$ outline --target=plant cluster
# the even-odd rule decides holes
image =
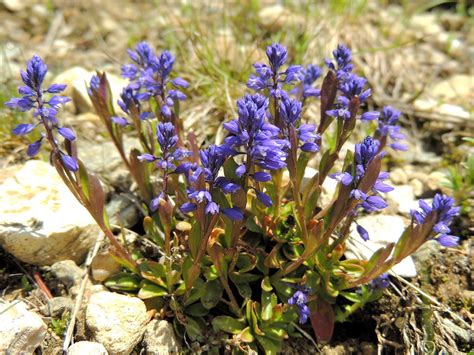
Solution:
[[[64,90],[64,85],[54,84],[43,90],[46,66],[37,55],[32,58],[21,76],[25,86],[19,88],[20,98],[12,98],[6,105],[23,111],[34,110],[34,122],[17,126],[13,132],[22,135],[41,128],[41,138],[29,146],[28,155],[35,156],[46,139],[51,149],[50,160],[74,195],[90,212],[111,243],[111,252],[125,269],[107,281],[107,286],[151,300],[162,316],[171,318],[178,334],[192,341],[207,342],[209,349],[227,346],[237,352],[259,348],[267,353],[278,353],[285,339],[301,336],[301,325],[310,322],[318,340],[329,341],[336,321],[343,321],[364,304],[378,298],[389,283],[387,272],[428,240],[434,239],[444,246],[456,246],[458,238],[450,234],[449,224],[459,210],[450,197],[436,194],[431,205],[420,200],[420,209],[412,211],[412,221],[398,241],[379,249],[369,260],[346,259],[343,252],[353,227],[364,241],[371,237],[357,221],[360,214],[378,212],[387,206],[383,194],[394,189],[385,182],[390,175],[382,169],[385,149],[406,150],[397,122],[400,112],[385,106],[381,112],[360,110],[371,95],[366,80],[353,72],[352,52],[341,44],[333,53],[333,59],[326,59],[327,73],[317,86],[324,69],[314,65],[288,65],[288,50],[280,44],[271,44],[266,51],[268,62],[256,64],[246,86],[252,91],[237,101],[238,117],[224,124],[227,135],[222,144],[200,146],[194,134],[184,132],[180,111],[189,83],[173,74],[174,56],[166,51],[158,54],[144,41],[128,53],[132,63],[122,66],[122,75],[130,81],[117,101],[123,112],[115,112],[106,73],[97,73],[88,84],[90,98],[108,133],[137,186],[137,193],[147,212],[143,222],[146,237],[158,247],[158,257],[142,255],[139,250],[130,250],[117,241],[108,222],[100,182],[79,159],[72,130],[61,126],[56,117],[59,106],[70,100],[58,94]],[[375,121],[375,131],[341,156],[341,152],[359,122]],[[326,178],[338,180],[337,190],[329,203],[322,205],[322,186]],[[141,143],[141,150],[124,151],[124,134],[134,134]],[[319,101],[320,118],[310,117],[306,107]],[[310,163],[318,168],[316,174],[309,176],[305,173]]]

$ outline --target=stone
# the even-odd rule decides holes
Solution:
[[[108,292],[99,292],[91,295],[86,310],[86,324],[92,335],[94,340],[104,345],[110,355],[129,354],[132,350],[142,339],[148,319],[144,302],[136,297],[130,297],[116,293]]]
[[[440,105],[437,109],[437,111],[439,114],[451,116],[462,119],[469,119],[472,117],[470,112],[466,110],[462,107],[458,105],[448,104],[449,103],[445,103]]]
[[[390,173],[390,179],[392,182],[393,183],[397,185],[403,185],[408,183],[408,177],[406,172],[401,168],[394,168]]]
[[[369,234],[370,239],[367,241],[363,241],[356,230],[356,225],[354,224],[350,234],[345,255],[349,259],[361,259],[369,260],[372,255],[379,249],[391,243],[396,243],[406,228],[408,223],[401,216],[383,215],[380,214],[376,215],[368,215],[357,219],[357,221]],[[393,267],[391,270],[396,274],[403,277],[415,277],[417,273],[413,259],[409,256]]]
[[[426,181],[426,185],[427,189],[432,191],[439,190],[442,188],[442,184],[446,182],[447,182],[447,176],[445,173],[438,171],[433,171],[433,172],[429,174],[427,179]]]
[[[116,262],[110,254],[97,254],[93,259],[91,263],[91,272],[93,280],[101,282],[107,280],[111,276],[121,270],[120,264]]]
[[[291,26],[300,25],[304,23],[304,18],[293,13],[290,10],[279,4],[274,5],[266,6],[259,11],[258,16],[263,27],[269,30],[277,30],[282,28]]]
[[[429,13],[423,12],[425,13],[420,13],[415,15],[411,17],[411,22],[414,27],[420,30],[426,36],[430,35],[434,35],[444,31],[440,24],[438,23],[438,19],[434,13]]]
[[[74,303],[70,297],[55,297],[49,300],[48,300],[46,305],[42,306],[40,309],[41,313],[47,316],[56,317],[60,316],[66,311],[70,311],[74,308]]]
[[[83,355],[87,354],[94,355],[108,355],[108,353],[104,346],[102,344],[95,342],[85,341],[81,341],[71,345],[68,349],[68,355]]]
[[[87,90],[91,77],[96,73],[87,70],[81,67],[73,67],[55,77],[53,82],[58,83],[67,84],[68,86],[64,92],[64,95],[71,97],[74,104],[74,112],[79,113],[89,112],[94,110],[90,99]],[[123,88],[128,84],[127,80],[113,74],[107,73],[107,77],[110,86],[113,99],[112,102],[116,111],[121,112],[120,108],[116,102],[119,98]]]
[[[175,336],[174,330],[172,324],[165,320],[152,320],[146,327],[143,342],[146,349],[146,354],[178,354],[180,351],[180,346]]]
[[[425,185],[418,179],[412,179],[409,184],[413,188],[413,192],[416,197],[420,197],[423,194]]]
[[[335,180],[328,177],[327,177],[324,182],[323,182],[321,191],[321,195],[319,198],[318,205],[323,208],[327,206],[332,200],[335,195],[338,184],[339,183]]]
[[[433,97],[447,101],[461,97],[474,99],[474,79],[471,75],[463,74],[452,75],[450,78],[437,82],[439,83],[434,84],[430,91],[430,93]]]
[[[438,257],[441,252],[441,246],[437,241],[433,240],[428,240],[412,255],[414,259],[420,267],[426,267],[427,263],[432,260]]]
[[[84,161],[87,168],[93,172],[99,175],[103,182],[119,191],[128,191],[132,183],[132,178],[129,172],[112,142],[106,142],[98,144],[92,143],[88,141],[78,141],[78,147],[79,155],[82,161]],[[141,149],[137,139],[128,138],[124,138],[124,149],[127,156],[132,148]]]
[[[122,226],[126,228],[130,228],[134,226],[138,223],[139,217],[139,212],[137,207],[134,201],[135,197],[125,194],[119,194],[113,196],[111,200],[107,203],[106,208],[109,218],[110,224],[113,225]]]
[[[12,12],[19,12],[25,10],[26,6],[27,6],[28,2],[21,0],[3,0],[2,3],[5,8]]]
[[[415,197],[415,193],[413,187],[410,185],[401,185],[397,186],[396,185],[394,190],[387,193],[386,195],[389,206],[393,206],[397,207],[398,214],[399,213],[407,215],[410,214],[411,209],[418,209],[418,201]]]
[[[63,182],[54,168],[45,162],[34,160],[29,160],[22,166],[17,167],[17,171],[0,185],[0,245],[7,251],[23,262],[38,265],[51,265],[58,261],[70,259],[78,263],[82,261],[89,250],[94,244],[99,233],[99,229],[87,210],[78,202]]]
[[[73,285],[78,284],[84,275],[84,271],[78,266],[77,266],[75,262],[71,260],[64,260],[54,263],[51,267],[51,271],[55,277],[61,281],[67,286],[69,287]]]
[[[46,336],[47,331],[47,327],[39,315],[33,312],[28,310],[27,305],[23,302],[15,302],[9,303],[0,303],[0,353],[5,354],[32,354],[37,347],[41,345]]]

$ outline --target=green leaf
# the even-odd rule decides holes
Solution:
[[[252,274],[248,273],[243,273],[233,272],[229,275],[231,280],[235,283],[248,283],[256,281],[260,279],[261,275]]]
[[[108,288],[115,290],[122,291],[136,291],[140,289],[140,284],[142,279],[136,275],[124,272],[120,272],[115,274],[105,281],[104,285]]]
[[[255,339],[251,331],[250,327],[246,327],[239,335],[240,340],[246,343],[253,343]]]
[[[282,344],[281,342],[264,336],[256,335],[255,336],[259,344],[263,349],[266,355],[275,355],[279,353],[281,349]]]
[[[146,299],[156,297],[160,297],[165,296],[168,294],[167,290],[163,287],[161,287],[145,279],[142,283],[141,288],[138,294],[138,297],[142,299]]]
[[[78,159],[80,184],[83,191],[87,198],[88,200],[90,196],[89,183],[89,176],[86,168],[82,162],[82,161],[79,160]]]
[[[267,275],[262,281],[261,283],[261,287],[263,291],[270,292],[273,288],[271,284],[270,279]]]
[[[204,331],[204,329],[198,321],[190,317],[187,317],[187,322],[185,326],[186,331],[188,335],[192,340],[203,341],[205,340]]]
[[[244,283],[237,283],[235,285],[241,297],[245,299],[250,299],[252,295],[252,289],[248,284]]]
[[[275,294],[269,292],[263,291],[261,297],[261,301],[262,307],[261,316],[262,320],[266,321],[270,320],[273,316],[273,308],[277,303],[277,298]]]
[[[340,292],[341,297],[342,296],[348,300],[355,303],[361,302],[363,299],[364,298],[362,294],[354,292]]]
[[[240,320],[233,318],[229,316],[217,316],[212,320],[212,324],[214,331],[222,331],[233,334],[239,334],[244,329],[247,324],[244,320]]]
[[[210,309],[214,307],[218,304],[222,297],[223,293],[223,288],[219,281],[217,280],[212,280],[214,281],[209,281],[206,283],[204,295],[201,297],[201,301],[204,307],[208,309]]]
[[[193,287],[190,291],[189,297],[187,298],[185,302],[185,306],[188,306],[196,302],[202,298],[206,292],[205,283],[202,279],[198,278],[199,279],[196,279],[193,285]]]
[[[275,322],[271,323],[265,323],[261,325],[261,329],[265,332],[265,337],[278,341],[282,341],[285,337],[287,335],[286,328],[286,324],[281,322],[277,323],[278,322]]]
[[[184,312],[185,314],[197,317],[202,317],[208,314],[209,312],[209,310],[204,307],[200,302],[198,302],[186,307]]]

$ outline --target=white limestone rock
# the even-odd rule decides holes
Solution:
[[[95,72],[89,71],[81,67],[73,67],[60,74],[54,78],[53,82],[69,85],[68,86],[63,94],[72,98],[74,105],[69,107],[74,107],[73,112],[82,113],[94,111],[92,104],[87,91],[87,86],[89,85],[91,77],[95,74]],[[116,111],[121,112],[120,108],[116,102],[120,97],[120,94],[123,88],[128,84],[127,80],[113,74],[107,73],[107,77],[111,90],[113,98],[112,102]],[[66,105],[67,110],[68,105]]]
[[[147,326],[145,331],[144,338],[143,342],[146,348],[146,354],[152,355],[153,354],[178,354],[180,350],[180,346],[175,336],[172,324],[167,321],[163,320],[152,320]]]
[[[130,297],[116,293],[108,292],[99,292],[91,295],[86,312],[86,323],[93,336],[94,340],[104,345],[110,355],[121,355],[129,354],[132,350],[142,339],[148,318],[146,311],[146,307],[143,301],[135,297]]]
[[[59,177],[55,169],[45,162],[34,160],[30,160],[23,166],[18,167],[0,186],[0,246],[20,260],[27,263],[38,265],[51,265],[58,261],[70,259],[78,263],[82,261],[89,249],[93,246],[100,230],[86,209],[78,202]]]
[[[365,216],[357,219],[357,221],[362,227],[368,231],[370,239],[364,242],[356,231],[356,225],[354,224],[350,234],[345,255],[348,259],[361,258],[367,260],[379,249],[391,243],[396,243],[406,228],[407,224],[403,218],[399,216],[383,215],[382,214]],[[415,277],[417,273],[413,260],[410,255],[401,262],[393,267],[392,271],[398,275],[404,277]]]
[[[83,355],[87,354],[100,355],[108,355],[108,353],[104,346],[101,344],[96,342],[84,341],[80,341],[70,346],[68,350],[68,355]]]
[[[32,354],[37,347],[42,343],[46,335],[47,327],[39,315],[27,309],[27,305],[23,302],[13,302],[11,303],[0,303],[0,353],[5,354]]]

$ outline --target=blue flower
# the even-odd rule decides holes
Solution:
[[[368,167],[375,157],[382,153],[380,151],[380,141],[369,136],[364,139],[361,143],[356,144],[354,157],[355,171],[355,176],[348,172],[343,172],[330,174],[329,177],[334,179],[346,186],[352,185],[356,187],[350,192],[350,198],[352,199],[362,201],[357,205],[369,212],[380,210],[387,207],[387,203],[385,201],[378,193],[385,193],[393,190],[393,187],[386,184],[383,181],[389,178],[389,174],[385,172],[380,172],[378,177],[372,188],[373,195],[369,195],[357,189],[359,183],[365,175]]]
[[[311,315],[311,311],[307,305],[308,301],[308,297],[311,290],[308,288],[300,288],[289,298],[287,303],[290,305],[293,305],[297,307],[297,311],[299,318],[299,324],[305,324]]]
[[[173,107],[176,102],[186,100],[186,95],[179,89],[188,87],[190,85],[182,78],[169,79],[176,58],[168,51],[163,51],[160,55],[156,55],[151,47],[145,42],[141,42],[135,47],[135,51],[128,50],[129,56],[134,63],[122,66],[122,76],[130,80],[130,88],[134,90],[134,97],[138,100],[143,101],[147,101],[154,97],[160,97],[161,113],[166,120],[171,120]],[[167,90],[170,84],[174,89]]]
[[[48,98],[47,95],[61,93],[67,86],[63,84],[53,84],[45,89],[42,88],[43,82],[48,70],[47,66],[38,55],[34,55],[27,63],[27,70],[20,72],[22,80],[25,86],[20,86],[18,90],[21,97],[11,99],[5,103],[6,106],[15,109],[25,112],[25,111],[34,110],[33,116],[36,118],[36,122],[31,124],[22,123],[17,125],[12,132],[16,135],[25,135],[31,133],[37,126],[43,126],[47,132],[52,134],[54,131],[68,141],[74,141],[75,135],[71,129],[59,126],[59,123],[56,117],[59,107],[72,100],[66,96],[54,95]],[[58,143],[55,139],[49,140],[59,154],[60,158],[64,165],[68,170],[75,171],[78,169],[77,161],[60,150]],[[27,153],[30,157],[37,154],[41,147],[44,135],[43,133],[41,138],[28,146]]]
[[[283,97],[280,102],[279,113],[285,124],[287,131],[291,127],[296,128],[298,138],[302,144],[300,147],[304,152],[315,152],[319,151],[319,145],[316,143],[320,141],[320,136],[315,133],[316,129],[316,126],[311,124],[303,124],[299,125],[302,111],[302,103],[295,99],[288,97]],[[285,132],[286,135],[289,132]]]
[[[188,151],[177,147],[178,139],[173,124],[169,122],[160,122],[157,126],[157,140],[161,150],[161,156],[159,157],[146,153],[139,155],[138,158],[141,161],[150,162],[154,162],[157,167],[163,171],[164,181],[169,173],[183,173],[187,172],[188,163],[184,163],[176,167],[176,164],[192,154]],[[153,212],[158,208],[160,199],[166,199],[167,197],[165,191],[162,191],[158,196],[151,201],[150,208]]]
[[[379,276],[371,281],[369,285],[372,289],[381,289],[386,288],[390,285],[390,281],[389,276],[387,273],[384,273]]]
[[[247,87],[257,91],[268,89],[272,97],[279,98],[287,96],[286,92],[282,88],[283,83],[292,85],[305,79],[304,67],[297,65],[291,65],[284,71],[280,71],[281,67],[286,63],[288,55],[287,49],[283,46],[277,43],[275,43],[267,47],[266,52],[270,66],[262,63],[256,63],[253,65],[255,69],[255,73],[251,74],[247,82]]]
[[[200,151],[200,155],[201,165],[193,164],[188,164],[188,179],[191,185],[198,181],[199,176],[203,176],[204,180],[207,184],[206,188],[197,190],[192,186],[188,190],[188,197],[191,202],[186,203],[181,206],[181,211],[186,213],[196,210],[199,204],[204,204],[204,213],[213,215],[221,212],[230,219],[237,220],[243,219],[243,213],[237,207],[227,208],[222,208],[212,199],[212,194],[215,189],[220,189],[224,194],[235,193],[241,188],[240,185],[230,181],[223,177],[218,175],[228,157],[234,152],[226,146],[218,146],[212,145],[205,149]]]
[[[411,215],[415,224],[422,225],[426,223],[426,219],[430,216],[430,221],[434,220],[432,232],[437,237],[435,238],[442,246],[451,247],[457,246],[460,237],[450,235],[451,230],[449,226],[453,218],[460,212],[460,207],[455,206],[455,201],[450,197],[445,195],[435,194],[434,198],[431,206],[423,200],[419,200],[420,210],[412,210]]]
[[[336,49],[332,53],[336,62],[336,66],[330,59],[326,59],[326,65],[331,69],[340,73],[339,76],[343,73],[347,73],[351,72],[353,68],[352,61],[352,53],[348,48],[341,44],[339,44]]]
[[[288,54],[287,49],[283,46],[277,43],[273,43],[273,44],[267,47],[266,52],[267,56],[274,72],[278,71],[282,65],[284,65],[287,59]]]
[[[361,226],[362,225],[357,224],[356,229],[361,238],[365,241],[369,240],[369,234],[367,230]]]
[[[400,126],[398,126],[398,120],[401,113],[388,105],[383,108],[383,115],[379,118],[376,133],[381,139],[389,138],[393,141],[390,145],[391,149],[405,151],[407,150],[407,146],[401,143],[400,141],[404,140],[405,136],[400,132]]]
[[[268,122],[267,119],[268,99],[261,95],[256,94],[254,95],[245,95],[244,98],[237,101],[238,111],[238,118],[224,124],[224,128],[231,134],[225,139],[225,145],[228,149],[233,152],[232,155],[242,154],[246,157],[241,165],[237,166],[236,173],[238,177],[247,176],[251,179],[258,181],[262,178],[261,174],[252,174],[251,168],[255,165],[259,167],[263,170],[277,170],[285,167],[288,153],[289,143],[286,139],[279,139],[280,129]],[[268,206],[270,202],[257,192],[257,196],[261,202]],[[269,175],[265,175],[266,180]]]

